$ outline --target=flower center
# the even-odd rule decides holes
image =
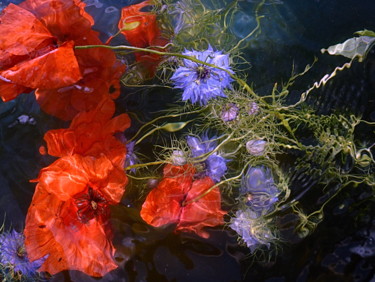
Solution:
[[[198,66],[196,70],[197,76],[198,79],[200,80],[204,80],[210,77],[210,70],[207,68],[203,66]]]
[[[81,222],[85,224],[92,219],[100,215],[108,215],[108,203],[101,193],[93,188],[89,187],[88,191],[80,194],[76,196],[74,201],[78,209],[77,212],[78,218]]]
[[[26,255],[25,248],[23,246],[19,246],[17,249],[16,253],[18,258],[23,259],[25,258],[25,253]]]
[[[96,210],[98,206],[98,205],[95,201],[91,201],[91,206],[93,210]]]

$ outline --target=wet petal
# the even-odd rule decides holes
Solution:
[[[33,90],[32,89],[25,87],[21,85],[18,85],[6,82],[0,79],[0,96],[3,101],[6,102],[16,98],[19,94],[31,92]]]
[[[161,181],[158,186],[149,193],[145,201],[142,206],[140,214],[143,220],[154,227],[158,227],[167,224],[173,223],[177,223],[179,219],[181,211],[181,205],[180,205],[184,198],[183,188],[178,180],[171,178],[166,178]]]
[[[150,1],[147,0],[137,4],[132,5],[122,8],[121,14],[121,18],[119,22],[118,27],[121,32],[126,38],[129,43],[133,46],[142,48],[147,47],[153,44],[155,38],[159,37],[160,33],[159,29],[156,22],[156,15],[152,13],[148,12],[141,12],[140,10],[145,7],[150,5]]]
[[[197,199],[197,200],[186,205],[183,209],[181,214],[179,223],[176,230],[191,231],[204,238],[209,237],[209,234],[202,229],[205,227],[212,227],[225,224],[224,223],[223,215],[227,213],[221,209],[221,197],[219,187],[215,188],[202,198],[196,199],[214,185],[214,181],[208,177],[205,178],[194,181],[190,190],[187,195],[185,202],[188,202]]]
[[[4,9],[0,17],[0,69],[3,69],[14,65],[14,64],[26,59],[30,59],[29,55],[36,50],[41,49],[49,45],[53,44],[54,38],[45,26],[30,12],[14,4],[9,4],[9,6]]]
[[[47,259],[39,270],[48,272],[53,275],[64,270],[78,270],[84,272],[89,275],[99,277],[118,267],[113,260],[115,250],[110,240],[111,236],[108,224],[103,218],[92,219],[86,224],[79,223],[77,216],[77,209],[72,200],[62,201],[42,188],[37,186],[32,202],[27,215],[25,231],[25,243],[28,254],[31,260],[48,255]]]
[[[69,42],[46,54],[30,60],[22,62],[7,70],[1,73],[2,76],[16,84],[31,88],[39,88],[48,89],[68,86],[76,82],[82,78],[76,57],[75,58],[73,47],[73,42]]]
[[[49,31],[61,41],[64,42],[70,40],[76,40],[84,37],[86,32],[91,30],[91,26],[90,19],[82,11],[82,4],[78,3],[81,1],[67,0],[27,0],[18,5],[30,11],[46,26]]]

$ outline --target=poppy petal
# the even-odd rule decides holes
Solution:
[[[48,192],[55,194],[57,198],[61,199],[62,201],[66,201],[74,195],[83,191],[87,188],[87,184],[89,183],[89,178],[87,174],[82,172],[82,168],[85,164],[84,161],[81,156],[77,155],[73,155],[75,156],[61,158],[56,161],[49,166],[42,169],[40,172],[38,180],[39,180],[39,185]],[[70,189],[66,189],[67,186]]]
[[[178,223],[181,211],[181,207],[180,203],[184,200],[184,193],[182,188],[179,182],[174,179],[170,178],[166,178],[161,181],[158,186],[149,193],[145,201],[142,206],[140,214],[143,220],[154,227],[158,227],[167,224],[174,223]]]
[[[182,210],[179,223],[176,230],[191,231],[204,238],[208,238],[209,234],[202,229],[205,227],[213,227],[219,225],[224,225],[223,215],[227,213],[221,209],[221,195],[218,187],[215,188],[206,195],[201,198],[197,198],[205,192],[215,184],[213,180],[209,177],[205,177],[205,178],[194,181],[190,190],[187,195],[185,202],[196,200],[186,205]]]
[[[111,160],[113,164],[123,167],[125,161],[126,151],[126,146],[113,136],[116,132],[124,131],[130,124],[130,119],[126,114],[122,114],[114,118],[111,118],[115,110],[114,102],[111,100],[106,100],[99,104],[94,110],[77,114],[71,123],[70,127],[66,129],[50,130],[45,134],[44,139],[47,144],[49,154],[54,156],[61,157],[76,154],[99,157],[104,154],[107,158]]]
[[[38,271],[46,271],[53,275],[64,270],[79,270],[91,276],[99,277],[118,267],[113,260],[115,250],[110,240],[112,235],[108,231],[108,224],[100,218],[91,220],[86,224],[79,223],[77,219],[77,209],[72,200],[62,201],[39,186],[38,185],[26,218],[25,237],[25,243],[27,252],[30,259],[34,260],[47,255],[49,256]]]
[[[6,102],[16,98],[19,94],[31,92],[33,90],[31,89],[30,89],[21,85],[20,85],[9,83],[5,81],[0,78],[0,96],[3,101]]]
[[[45,25],[48,30],[62,42],[71,40],[75,41],[79,38],[84,37],[85,33],[91,30],[91,19],[82,12],[82,5],[80,5],[80,1],[70,0],[27,0],[22,2],[19,6],[30,11]]]
[[[121,14],[121,18],[119,22],[118,27],[121,32],[132,46],[144,48],[150,46],[156,37],[160,36],[160,32],[156,20],[156,15],[152,13],[148,12],[141,12],[140,10],[145,7],[150,5],[150,1],[147,0],[137,4],[132,5],[122,8]]]
[[[46,54],[30,60],[22,62],[7,70],[2,72],[2,76],[16,84],[31,88],[40,88],[47,89],[63,87],[73,84],[82,78],[78,64],[74,54],[73,46],[73,42],[70,41],[65,43],[58,48]]]
[[[123,8],[121,12],[121,18],[118,24],[118,28],[132,46],[144,48],[152,46],[163,46],[168,43],[168,40],[162,37],[157,21],[156,13],[148,12],[142,12],[141,9],[152,4],[147,0],[137,4],[131,5]],[[155,74],[155,72],[161,60],[161,56],[160,55],[143,52],[136,52],[135,55],[137,63],[136,67],[138,71],[142,73],[146,79],[152,78]]]
[[[30,12],[14,4],[9,4],[3,11],[0,17],[0,69],[7,68],[23,60],[30,58],[30,54],[35,51],[43,48],[49,45],[53,44],[54,38],[46,27]]]

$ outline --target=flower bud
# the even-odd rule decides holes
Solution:
[[[263,140],[251,140],[246,143],[246,148],[249,154],[253,155],[254,156],[260,156],[264,153],[267,142]]]

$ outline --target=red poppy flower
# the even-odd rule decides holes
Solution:
[[[81,0],[74,0],[74,2],[79,8],[80,6],[80,11],[81,15],[87,19],[88,21],[89,19],[90,24],[93,25],[94,25],[94,20],[91,15],[86,12],[85,10],[86,4],[85,2],[81,2]]]
[[[122,114],[112,118],[115,111],[115,106],[113,100],[105,100],[93,110],[86,112],[82,112],[76,115],[72,121],[69,128],[65,129],[50,130],[45,134],[44,139],[46,141],[48,149],[48,154],[58,157],[68,156],[75,154],[95,156],[97,157],[104,154],[114,163],[121,167],[124,166],[126,151],[125,145],[112,135],[115,133],[125,131],[130,125],[130,120],[127,114]]]
[[[107,49],[100,50],[96,49],[74,50],[74,46],[79,45],[102,44],[98,37],[98,33],[91,29],[92,19],[83,9],[83,4],[78,0],[27,0],[18,5],[11,4],[5,8],[0,17],[0,96],[5,101],[13,99],[23,92],[29,92],[36,88],[36,96],[43,110],[65,120],[71,120],[78,111],[93,109],[102,98],[111,99],[116,98],[119,94],[119,80],[124,70],[124,66],[118,63],[113,52]]]
[[[41,170],[33,199],[26,218],[25,237],[26,250],[31,261],[35,260],[48,255],[48,257],[39,270],[48,272],[52,275],[64,270],[78,270],[92,276],[102,276],[117,267],[113,259],[115,250],[111,242],[111,230],[109,224],[109,205],[118,204],[123,194],[127,179],[123,170],[113,166],[112,162],[103,156],[99,158],[75,155],[61,158],[48,167]]]
[[[132,46],[137,47],[144,48],[152,46],[163,46],[168,43],[167,39],[162,37],[157,21],[156,15],[151,12],[142,12],[142,8],[152,5],[151,1],[147,0],[143,2],[122,8],[121,18],[119,22],[118,27],[127,40]],[[160,55],[144,52],[136,52],[135,56],[140,68],[148,72],[148,76],[153,77],[157,67],[161,60],[161,56]]]
[[[177,224],[176,231],[187,231],[194,232],[205,239],[210,235],[202,229],[208,226],[212,227],[224,224],[223,216],[227,213],[221,209],[221,197],[219,189],[215,188],[206,195],[198,199],[201,195],[214,185],[214,181],[209,177],[192,181],[195,170],[191,165],[179,166],[167,165],[164,170],[164,178],[155,189],[150,192],[142,206],[141,217],[149,224],[156,227],[171,223]]]

